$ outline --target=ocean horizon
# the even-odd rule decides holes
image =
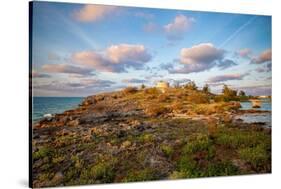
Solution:
[[[33,97],[32,114],[32,121],[33,123],[38,121],[43,118],[45,114],[50,114],[54,115],[55,114],[62,113],[65,111],[77,108],[81,102],[82,102],[85,97],[50,97],[36,96],[38,97]],[[262,107],[257,109],[262,110],[271,111],[271,102],[262,102]],[[251,102],[241,102],[241,109],[245,110],[249,109],[253,109],[251,106]]]
[[[63,113],[64,111],[73,109],[78,107],[78,106],[82,101],[85,97],[33,97],[32,110],[32,121],[33,123],[43,118],[45,114],[54,114]]]

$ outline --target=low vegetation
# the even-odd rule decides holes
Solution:
[[[241,105],[237,101],[248,98],[245,93],[235,91],[225,87],[223,95],[215,95],[210,92],[209,86],[205,86],[201,91],[194,82],[183,87],[170,88],[164,93],[155,88],[150,88],[143,86],[139,89],[134,87],[128,87],[121,91],[97,95],[87,98],[81,106],[75,110],[62,114],[57,115],[51,120],[43,120],[34,126],[33,153],[33,187],[41,187],[119,182],[132,182],[165,179],[176,179],[246,174],[271,173],[271,129],[261,127],[257,124],[237,123],[232,120],[232,115],[238,112]],[[68,125],[70,121],[77,124]]]

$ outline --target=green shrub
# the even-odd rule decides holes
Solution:
[[[203,172],[202,176],[222,176],[231,175],[235,175],[239,173],[239,171],[238,167],[234,166],[231,162],[227,161],[225,162],[219,162],[209,163],[209,164],[206,171]]]
[[[267,164],[269,160],[271,154],[268,154],[266,150],[264,145],[259,145],[255,147],[250,147],[239,150],[239,154],[240,158],[251,164],[255,169],[259,169],[258,168],[263,166]]]
[[[224,145],[228,147],[235,148],[254,147],[262,143],[266,144],[266,146],[270,148],[271,142],[270,143],[270,138],[265,134],[260,132],[244,131],[236,131],[232,130],[229,132],[225,132],[223,131],[217,134],[216,143],[219,144]]]
[[[55,156],[57,157],[53,157],[52,160],[52,161],[54,164],[58,164],[65,160],[65,157],[63,156]]]
[[[116,160],[108,160],[106,161],[98,162],[98,163],[87,169],[83,170],[80,176],[81,179],[84,180],[90,180],[90,183],[95,183],[97,181],[104,183],[106,183],[113,182],[115,175],[114,167],[115,161]],[[92,179],[92,182],[91,181]]]
[[[129,172],[127,176],[123,179],[124,182],[128,182],[145,181],[154,180],[158,179],[158,177],[155,170],[154,170],[150,168],[145,168],[145,169],[137,171],[137,170]]]
[[[171,157],[174,151],[172,147],[168,145],[161,145],[160,147],[165,156],[169,158],[170,157]]]
[[[211,144],[208,136],[206,135],[201,135],[197,136],[195,140],[187,142],[189,143],[187,144],[183,147],[183,153],[185,154],[189,154],[194,153],[200,151],[208,150]]]
[[[33,159],[38,159],[43,158],[47,156],[51,156],[53,152],[54,151],[47,147],[40,147],[38,151],[34,152],[33,153],[32,155]]]
[[[177,169],[179,172],[183,172],[187,175],[192,177],[192,175],[196,173],[198,171],[197,169],[198,167],[196,161],[192,159],[193,158],[189,155],[183,155],[183,157],[182,155],[177,163]]]
[[[138,141],[145,143],[154,141],[155,138],[153,134],[145,133],[141,135],[140,135],[138,139],[140,140]]]

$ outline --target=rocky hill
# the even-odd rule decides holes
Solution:
[[[139,89],[129,87],[121,91],[88,96],[79,107],[54,116],[50,118],[46,118],[33,125],[32,155],[33,161],[33,186],[38,187],[119,182],[188,178],[231,175],[265,173],[271,172],[271,129],[262,127],[260,123],[247,124],[233,118],[237,114],[243,114],[243,111],[239,110],[240,102],[230,102],[216,101],[216,95],[198,90],[194,90],[179,88],[168,88],[164,94],[155,88]]]

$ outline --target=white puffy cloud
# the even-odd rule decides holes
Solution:
[[[207,62],[207,63],[212,62],[219,59],[222,59],[224,54],[224,50],[219,49],[214,46],[213,44],[209,43],[201,43],[203,44],[196,45],[190,48],[185,48],[181,49],[180,56],[181,56],[180,59],[181,63],[186,64],[195,64]]]
[[[194,21],[195,21],[194,18],[190,18],[183,15],[177,15],[172,22],[168,24],[163,27],[166,35],[168,39],[175,40],[182,39],[184,34],[191,26]]]
[[[99,5],[86,5],[81,8],[81,9],[74,12],[74,17],[75,15],[76,20],[83,22],[88,22],[97,21],[102,19],[107,16],[108,16],[118,9],[119,8],[115,6]]]
[[[181,68],[169,68],[170,73],[186,73],[199,72],[203,71],[208,70],[216,66],[221,69],[225,69],[232,66],[236,65],[237,64],[233,61],[229,59],[225,59],[225,50],[217,48],[212,44],[210,43],[203,43],[199,44],[189,48],[185,48],[181,49],[179,63],[180,63],[184,66]]]
[[[185,16],[181,14],[179,15],[178,15],[169,23],[165,25],[160,25],[151,21],[144,25],[144,28],[143,28],[145,32],[160,34],[161,34],[165,35],[170,42],[169,44],[174,44],[171,42],[174,42],[178,40],[183,39],[186,32],[190,29],[192,25],[195,21],[195,18]]]
[[[92,68],[99,71],[110,72],[126,72],[126,68],[132,68],[139,69],[143,67],[145,63],[146,63],[151,59],[151,55],[143,45],[120,44],[118,45],[113,45],[109,47],[103,52],[89,51],[78,52],[73,54],[72,59],[75,62],[81,65]]]

